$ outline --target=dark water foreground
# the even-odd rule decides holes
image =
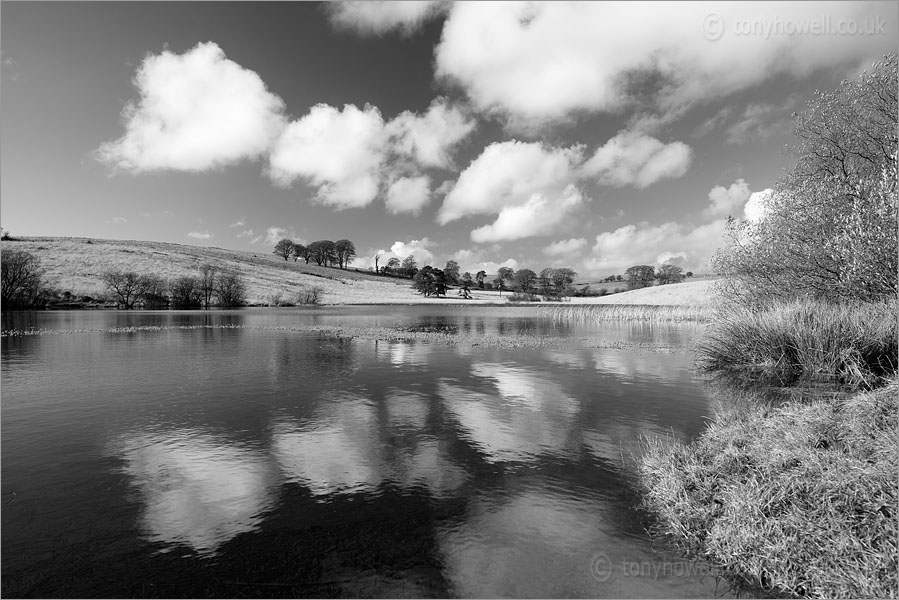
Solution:
[[[690,372],[687,352],[638,349],[648,343],[685,348],[689,329],[611,324],[589,330],[541,319],[533,309],[373,307],[320,310],[261,310],[203,313],[25,313],[4,318],[3,330],[55,330],[52,334],[2,338],[2,591],[4,597],[174,596],[193,597],[341,596],[416,597],[716,597],[732,593],[704,564],[684,559],[646,536],[632,465],[640,434],[671,434],[684,442],[697,436],[712,411],[705,387]],[[552,343],[519,348],[352,339],[301,327],[329,325],[464,333],[469,336],[540,338]],[[629,350],[587,347],[574,341],[585,336],[631,346]]]

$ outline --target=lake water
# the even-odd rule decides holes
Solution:
[[[256,309],[221,312],[42,312],[5,315],[3,329],[54,329],[54,333],[2,338],[2,587],[4,597],[174,596],[549,597],[730,597],[733,592],[702,563],[686,560],[646,534],[633,468],[641,434],[668,434],[685,441],[699,435],[712,411],[708,390],[690,371],[689,328],[620,324],[586,327],[545,320],[533,307],[369,307],[323,309]],[[310,325],[462,332],[473,338],[531,336],[554,343],[516,348],[345,338]],[[630,345],[631,349],[597,348],[576,341],[585,338]],[[676,349],[662,352],[638,347],[656,342]]]

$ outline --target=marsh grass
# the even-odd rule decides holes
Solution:
[[[707,330],[696,346],[698,367],[705,372],[762,374],[775,377],[786,383],[801,379],[830,378],[843,385],[872,388],[879,382],[896,374],[899,332],[897,325],[897,305],[896,301],[855,305],[841,305],[808,300],[797,300],[779,304],[761,312],[739,307],[720,311],[720,316]]]
[[[541,309],[553,319],[587,323],[609,321],[663,321],[667,322],[708,321],[714,317],[714,311],[711,307],[703,306],[671,305],[637,305],[615,304],[574,304],[576,305],[546,307]]]
[[[777,407],[736,397],[735,410],[722,410],[700,438],[688,446],[660,438],[645,439],[640,469],[645,505],[658,516],[658,530],[754,585],[792,595],[811,597],[896,598],[899,567],[899,523],[897,519],[896,452],[899,379],[893,379],[887,386],[873,392],[859,392],[839,398],[795,401]]]

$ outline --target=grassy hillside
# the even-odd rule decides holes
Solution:
[[[317,287],[324,289],[324,304],[407,303],[420,301],[421,297],[411,289],[409,280],[380,277],[368,272],[321,267],[283,259],[263,251],[257,253],[159,242],[34,237],[2,242],[2,250],[19,249],[28,251],[39,259],[49,282],[61,291],[69,291],[76,295],[102,296],[106,289],[100,278],[106,270],[128,270],[143,274],[153,274],[169,279],[185,275],[196,275],[200,266],[207,263],[215,264],[219,269],[237,272],[248,282],[248,303],[271,303],[279,296],[286,301],[293,301],[301,290]],[[499,300],[492,294],[476,293],[474,302],[493,302]]]
[[[689,280],[678,284],[660,285],[598,297],[573,298],[571,302],[581,304],[614,304],[637,305],[676,306],[709,306],[715,294],[717,279],[705,279],[701,280]],[[625,284],[620,284],[623,288]]]

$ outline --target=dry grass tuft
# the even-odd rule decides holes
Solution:
[[[659,529],[690,549],[757,586],[787,594],[815,598],[896,598],[899,567],[899,532],[896,455],[899,379],[893,379],[888,386],[874,392],[863,392],[835,401],[831,399],[793,402],[777,407],[738,402],[739,410],[721,412],[699,439],[687,446],[660,439],[648,439],[639,472],[646,490],[645,504],[659,516]]]
[[[897,305],[896,301],[849,306],[805,300],[796,300],[759,311],[736,308],[726,311],[708,328],[703,338],[697,345],[697,366],[708,372],[754,371],[768,374],[787,382],[802,378],[829,377],[851,386],[871,388],[883,379],[894,375],[899,365],[899,328],[897,324]]]

